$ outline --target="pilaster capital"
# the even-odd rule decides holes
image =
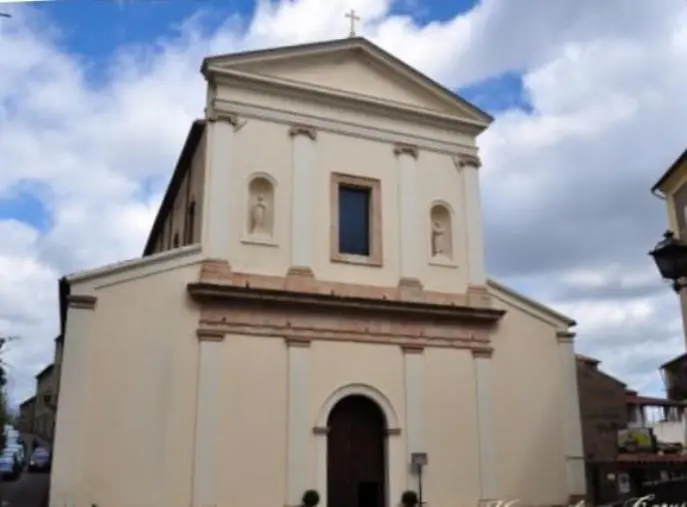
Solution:
[[[312,126],[300,124],[291,125],[288,132],[290,137],[293,137],[303,135],[308,137],[312,140],[315,141],[317,137],[317,130]]]
[[[393,147],[393,151],[395,156],[408,155],[416,159],[417,159],[419,154],[419,148],[415,145],[404,143],[395,143]]]
[[[493,349],[491,348],[474,348],[476,349],[472,349],[472,352],[473,358],[478,359],[491,359],[493,355]]]
[[[420,344],[405,344],[401,345],[402,352],[405,354],[422,354],[424,351],[424,345]]]
[[[568,331],[559,331],[557,332],[556,333],[556,337],[559,344],[566,344],[573,343],[576,335],[576,333]]]
[[[453,159],[454,163],[458,169],[462,169],[466,167],[473,167],[477,169],[481,168],[481,162],[478,156],[473,154],[469,154],[464,154],[453,155]]]
[[[206,109],[206,120],[211,123],[220,122],[226,122],[230,124],[235,128],[239,126],[239,116],[235,113],[219,111],[213,108],[208,108],[210,109]]]
[[[68,308],[94,310],[98,299],[94,296],[88,295],[83,295],[73,294],[68,296],[67,297],[67,302]]]
[[[220,342],[224,340],[226,332],[221,330],[213,329],[207,329],[199,328],[196,332],[199,341],[207,341]]]
[[[296,337],[289,337],[285,338],[286,347],[297,347],[306,348],[310,346],[311,340],[306,338]]]

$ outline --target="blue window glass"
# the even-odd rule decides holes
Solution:
[[[369,188],[345,186],[340,186],[338,198],[339,228],[339,253],[367,256],[370,256],[370,202],[371,192]]]

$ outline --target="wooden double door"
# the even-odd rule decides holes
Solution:
[[[354,395],[344,398],[335,405],[330,414],[328,422],[329,429],[328,438],[327,507],[386,507],[386,486],[385,431],[386,424],[383,412],[375,402],[366,397]]]

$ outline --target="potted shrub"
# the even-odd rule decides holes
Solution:
[[[319,504],[320,498],[320,494],[315,490],[311,489],[304,492],[302,499],[302,503],[303,507],[315,507]]]
[[[401,499],[401,503],[403,507],[417,507],[419,501],[417,493],[413,491],[407,489],[402,495]]]

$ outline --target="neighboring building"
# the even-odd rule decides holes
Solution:
[[[51,442],[53,438],[55,419],[54,394],[54,364],[50,364],[36,375],[37,385],[34,421],[35,427],[35,434],[46,441]]]
[[[35,414],[36,396],[34,395],[22,402],[19,408],[19,414],[18,429],[21,434],[32,434],[34,430],[34,420]]]
[[[671,495],[679,494],[686,486],[684,480],[687,473],[687,457],[684,453],[685,425],[684,403],[642,396],[627,389],[626,384],[599,369],[600,360],[577,354],[577,369],[584,448],[587,466],[588,500],[592,506],[620,502],[646,494]]]
[[[652,188],[652,192],[666,201],[667,206],[669,230],[682,240],[687,242],[687,150],[685,150],[661,177]],[[664,364],[661,369],[669,398],[673,400],[687,400],[687,354],[683,354],[678,357]],[[683,323],[687,328],[687,290],[682,290],[679,295],[681,304]],[[685,337],[687,341],[687,331]]]
[[[446,507],[511,497],[529,505],[568,505],[585,495],[584,462],[571,319],[486,278],[476,137],[490,125],[492,118],[361,37],[208,58],[202,65],[208,83],[206,118],[193,123],[141,258],[73,275],[60,281],[64,353],[51,485],[52,505],[143,505],[159,507],[225,505],[298,505],[305,490],[317,489],[323,507],[358,505],[396,506],[405,490],[419,488],[411,461],[426,461],[422,498],[434,507]]]
[[[54,362],[47,366],[36,375],[36,393],[20,405],[20,429],[21,437],[28,449],[38,446],[51,447],[54,439],[55,425],[55,416],[57,407],[62,360],[62,349],[63,343],[62,334],[55,339]]]
[[[582,425],[584,453],[587,464],[588,499],[592,505],[601,505],[619,500],[622,494],[620,488],[622,479],[612,465],[618,460],[618,431],[627,428],[628,420],[626,385],[598,368],[600,361],[594,358],[577,354],[577,374],[580,410]]]

